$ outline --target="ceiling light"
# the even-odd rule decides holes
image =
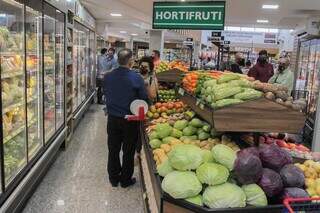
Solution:
[[[185,2],[185,0],[181,0],[181,2]]]
[[[257,20],[257,23],[269,23],[269,21],[267,20],[260,19],[262,20]]]
[[[0,13],[0,17],[6,17],[6,14],[2,13]]]
[[[119,13],[110,13],[111,16],[117,17],[121,17],[123,15]]]
[[[271,5],[265,4],[261,7],[264,9],[278,9],[279,7],[279,5]]]
[[[120,31],[121,34],[126,34],[128,32],[126,31]]]
[[[139,34],[134,33],[130,34],[133,36],[137,36]]]

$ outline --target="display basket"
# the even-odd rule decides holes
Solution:
[[[286,209],[285,213],[286,212],[290,213],[301,212],[309,212],[311,213],[320,212],[320,197],[316,197],[314,198],[287,198],[283,200],[283,203]]]

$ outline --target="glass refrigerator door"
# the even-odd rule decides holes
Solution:
[[[56,16],[57,19],[56,24],[56,35],[55,39],[56,45],[56,74],[55,72],[56,92],[56,130],[57,130],[63,125],[64,121],[64,71],[65,67],[64,58],[65,45],[64,40],[65,42],[64,29],[64,15],[61,13],[57,11]]]
[[[42,146],[42,90],[42,78],[41,80],[42,72],[42,47],[41,49],[42,43],[42,13],[27,6],[26,9],[25,23],[26,41],[26,64],[27,86],[27,112],[28,134],[28,156],[30,160]],[[41,11],[41,6],[39,6],[38,10]]]
[[[23,22],[24,7],[22,4],[9,0],[0,0],[0,61],[1,69],[2,109],[3,143],[5,179],[5,183],[6,185],[11,182],[17,173],[25,166],[27,161],[26,146],[26,116],[25,83],[24,60],[24,41]]]
[[[43,21],[44,21],[43,37],[44,51],[44,129],[45,143],[52,137],[55,132],[55,91],[55,32],[55,9],[48,4],[44,3],[44,12],[45,12]]]
[[[310,89],[310,97],[309,110],[310,116],[315,122],[315,118],[317,107],[317,103],[319,91],[320,75],[319,76],[320,68],[320,40],[314,40],[313,44],[315,51],[313,55],[313,74],[312,79],[313,77],[313,83]]]
[[[87,95],[87,87],[88,87],[87,83],[87,78],[89,70],[89,57],[88,53],[89,39],[89,30],[82,26],[81,25],[82,30],[80,34],[80,55],[79,59],[80,59],[79,63],[80,67],[79,71],[80,71],[79,77],[80,87],[80,95],[79,100],[81,101],[77,104],[79,105],[84,101]]]
[[[95,83],[95,36],[94,32],[90,31],[90,36],[89,53],[90,65],[88,79],[88,94],[93,91]]]
[[[78,105],[78,89],[79,85],[78,78],[78,66],[79,48],[79,31],[77,28],[79,24],[78,25],[75,21],[75,26],[73,36],[73,78],[73,90],[72,88],[73,104],[72,110],[73,112],[77,109]]]
[[[298,77],[296,85],[296,90],[306,90],[307,80],[308,73],[308,69],[307,68],[309,55],[310,43],[309,41],[305,42],[302,42],[300,47],[300,51],[298,65]],[[298,98],[300,98],[299,96]]]

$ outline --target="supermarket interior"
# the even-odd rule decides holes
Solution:
[[[2,115],[0,125],[0,213],[126,213],[180,213],[233,212],[245,213],[320,212],[320,107],[320,42],[320,4],[319,0],[112,0],[0,0],[0,72],[1,80],[0,111]]]

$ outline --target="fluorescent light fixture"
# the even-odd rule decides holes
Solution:
[[[121,17],[123,15],[119,13],[110,13],[111,16],[117,17]]]
[[[126,34],[128,32],[126,31],[120,31],[121,34]]]
[[[240,27],[236,27],[231,26],[227,27],[227,30],[230,31],[241,31],[241,28]]]
[[[269,21],[264,19],[259,19],[258,18],[257,23],[269,23]]]
[[[241,31],[246,32],[254,32],[254,28],[246,27],[241,27]]]
[[[138,34],[134,33],[130,34],[133,36],[138,36]]]
[[[2,13],[0,13],[0,17],[6,17],[6,14]]]
[[[272,33],[278,33],[279,31],[279,29],[269,29],[269,32]]]
[[[268,29],[266,28],[255,28],[255,32],[268,32]]]
[[[181,2],[185,2],[185,0],[181,0]]]
[[[270,4],[265,4],[261,6],[263,7],[261,8],[266,9],[278,9],[279,7],[279,5],[270,5],[272,4],[268,5]]]

